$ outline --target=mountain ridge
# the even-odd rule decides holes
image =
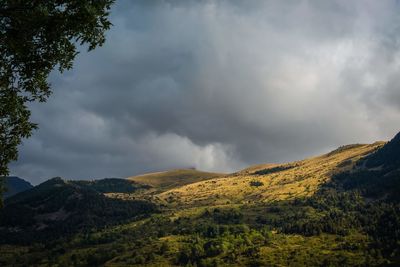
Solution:
[[[21,178],[14,176],[7,176],[9,177],[5,177],[5,186],[6,190],[4,194],[4,198],[8,198],[14,195],[29,189],[33,188],[33,186],[27,181]]]
[[[50,237],[66,236],[86,229],[102,227],[112,224],[119,223],[129,218],[145,216],[150,213],[156,212],[157,209],[155,205],[144,200],[123,201],[106,197],[89,181],[73,181],[65,180],[59,177],[55,177],[44,182],[28,190],[13,196],[5,200],[5,206],[0,212],[0,242],[8,241],[25,242],[33,237],[39,240],[44,240]],[[130,182],[120,179],[122,181],[131,184]]]

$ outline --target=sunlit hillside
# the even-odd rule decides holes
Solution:
[[[158,200],[171,205],[193,205],[197,206],[208,205],[240,204],[290,199],[298,197],[310,196],[317,190],[319,185],[329,180],[333,173],[350,169],[357,160],[383,146],[385,142],[377,142],[373,144],[344,146],[327,154],[320,156],[292,163],[282,164],[258,165],[233,174],[197,182],[163,192],[154,197]]]
[[[201,181],[210,180],[208,179],[224,176],[224,174],[199,171],[194,169],[178,169],[174,170],[159,172],[150,173],[136,176],[129,177],[128,180],[143,184],[149,185],[156,188],[163,189],[173,188]]]

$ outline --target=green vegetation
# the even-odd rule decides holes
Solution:
[[[210,179],[223,176],[223,174],[217,173],[204,172],[193,169],[177,169],[168,171],[151,173],[130,177],[128,179],[134,182],[149,185],[163,191],[164,190],[180,186]]]
[[[295,167],[294,165],[280,165],[282,166],[273,167],[260,170],[255,171],[254,174],[257,175],[265,175],[280,172],[286,170],[288,170]]]
[[[367,157],[367,159],[366,166],[370,168],[377,167],[384,165],[387,167],[395,168],[400,165],[400,133],[398,133],[392,140],[379,150],[375,153]]]
[[[3,193],[5,192],[5,188],[4,183],[5,183],[4,179],[5,181],[5,177],[1,175],[0,176],[0,209],[3,208]]]
[[[5,201],[5,206],[0,213],[0,243],[23,243],[27,244],[39,241],[55,239],[61,237],[66,237],[77,232],[96,229],[130,220],[143,218],[157,211],[156,205],[143,200],[127,201],[108,198],[103,195],[84,183],[63,181],[61,178],[54,178],[46,182],[23,193],[10,198]],[[20,231],[14,231],[16,227]]]
[[[150,189],[150,186],[137,183],[125,179],[113,178],[105,178],[105,179],[89,181],[69,181],[69,183],[75,184],[80,186],[89,188],[101,193],[132,193],[140,189]]]
[[[75,182],[53,179],[33,189],[10,198],[6,203],[7,212],[0,216],[1,233],[0,266],[214,266],[398,266],[400,262],[400,198],[399,165],[393,163],[400,154],[392,155],[390,161],[384,160],[386,153],[373,152],[382,144],[343,147],[326,155],[299,162],[264,175],[259,174],[223,176],[196,182],[187,185],[183,183],[169,190],[159,192],[153,188],[141,188],[137,182],[108,179],[103,181]],[[101,193],[122,192],[126,195],[142,196],[153,200],[159,206],[143,200],[127,201],[106,197]],[[49,213],[59,215],[61,207],[72,214],[61,221],[49,221]],[[236,186],[242,189],[250,188],[245,202],[235,194]],[[186,206],[179,206],[182,196],[186,197],[190,188],[194,194]],[[214,188],[219,193],[212,196],[217,202],[210,202],[209,188]],[[379,167],[367,165],[372,158],[380,162]],[[157,197],[169,196],[171,202],[167,204]],[[39,232],[36,227],[42,223],[48,226]],[[267,193],[274,194],[274,198],[269,197],[259,198]],[[236,202],[226,202],[227,197],[236,198]],[[80,226],[71,230],[64,225]],[[23,234],[29,234],[30,238],[20,239]],[[32,227],[32,217],[36,221]],[[219,188],[227,184],[232,186]],[[86,222],[82,226],[77,222]],[[284,197],[276,196],[284,193]],[[206,198],[203,203],[201,197]]]
[[[262,186],[265,184],[263,182],[254,180],[252,181],[250,181],[250,186],[252,186],[257,187]]]
[[[96,265],[115,266],[169,266],[173,265],[184,266],[257,266],[271,265],[328,266],[344,266],[377,265],[393,263],[382,248],[376,246],[371,238],[367,235],[357,232],[338,234],[318,233],[307,235],[286,233],[280,230],[273,230],[272,226],[267,223],[251,222],[244,216],[252,207],[243,207],[243,211],[230,209],[224,210],[218,209],[207,211],[199,216],[191,217],[181,217],[173,221],[166,216],[155,215],[146,220],[121,226],[114,227],[101,231],[79,234],[68,240],[64,239],[53,243],[46,247],[40,246],[20,247],[12,249],[8,246],[3,246],[0,251],[6,255],[8,260],[0,263],[5,265],[42,264],[61,263],[65,266],[73,265],[78,266]],[[242,214],[242,218],[238,219],[238,214]],[[222,221],[220,212],[224,214]]]

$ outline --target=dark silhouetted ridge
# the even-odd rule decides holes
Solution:
[[[25,180],[18,177],[12,176],[8,177],[6,177],[5,180],[6,191],[4,195],[5,198],[8,198],[19,193],[30,189],[34,187],[31,184]]]
[[[90,182],[81,182],[64,180],[60,178],[53,178],[31,189],[9,198],[5,202],[5,206],[0,212],[0,238],[1,242],[29,242],[33,240],[41,240],[63,236],[78,232],[86,229],[99,228],[110,225],[131,220],[132,219],[145,216],[156,211],[156,205],[144,200],[134,200],[128,201],[109,198],[105,196]],[[105,190],[117,184],[122,184],[126,185],[123,181],[109,180],[104,184],[100,183],[100,188]]]
[[[394,138],[380,149],[371,155],[367,157],[366,167],[370,167],[370,168],[383,166],[383,167],[387,168],[391,168],[400,166],[400,133],[398,133]]]

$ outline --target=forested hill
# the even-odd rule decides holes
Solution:
[[[32,188],[33,187],[30,183],[25,180],[18,177],[12,176],[8,176],[10,177],[6,177],[5,182],[6,191],[4,194],[4,198],[8,198],[16,194],[27,190]]]
[[[31,189],[16,195],[6,200],[4,209],[0,210],[0,242],[24,242],[28,243],[41,240],[62,237],[83,230],[93,229],[123,222],[126,220],[139,216],[140,218],[156,211],[156,205],[143,200],[127,201],[107,198],[100,191],[112,192],[115,190],[125,192],[131,192],[137,188],[125,180],[121,179],[109,179],[95,182],[79,181],[67,181],[60,178],[53,178]]]

